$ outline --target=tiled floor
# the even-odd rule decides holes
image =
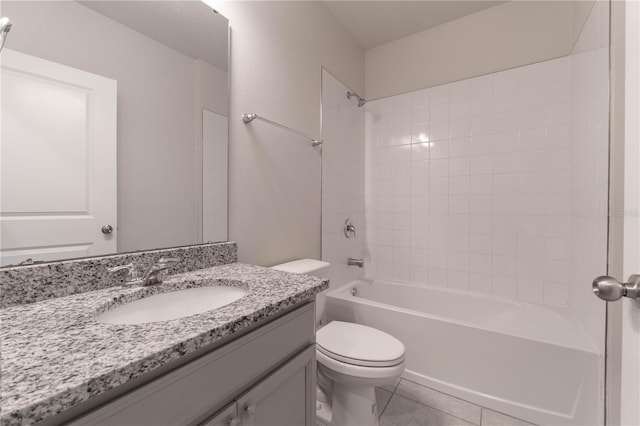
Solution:
[[[474,404],[403,379],[398,381],[392,386],[376,389],[376,396],[378,408],[380,415],[380,426],[451,426],[455,425],[468,426],[533,426],[532,424]]]

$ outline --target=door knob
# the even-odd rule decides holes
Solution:
[[[595,295],[600,298],[606,301],[616,301],[623,297],[628,297],[636,300],[640,299],[640,274],[634,274],[629,277],[629,283],[622,283],[611,277],[607,276],[599,276],[593,281],[592,288]]]
[[[107,225],[102,226],[101,230],[103,234],[107,235],[112,233],[113,232],[113,228],[111,225],[107,224]]]

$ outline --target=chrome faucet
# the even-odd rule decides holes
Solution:
[[[142,285],[144,286],[157,284],[161,284],[163,281],[163,272],[169,269],[168,263],[177,262],[179,261],[179,259],[173,258],[161,258],[158,262],[154,264],[143,274],[142,279]]]
[[[144,286],[157,284],[161,284],[163,280],[163,272],[169,269],[168,263],[180,261],[179,259],[171,258],[161,258],[158,262],[154,263],[148,270],[141,275],[139,273],[139,269],[132,263],[120,266],[113,267],[106,269],[110,273],[114,273],[125,270],[125,285],[139,285]]]
[[[351,266],[358,266],[359,268],[363,268],[364,266],[364,260],[362,259],[349,258],[348,261],[348,265]]]
[[[138,268],[132,263],[128,264],[109,268],[106,270],[110,273],[114,273],[122,271],[126,271],[124,275],[124,285],[140,285],[141,281]]]

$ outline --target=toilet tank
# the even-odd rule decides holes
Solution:
[[[271,268],[277,270],[293,273],[304,274],[310,275],[322,278],[329,278],[329,271],[330,263],[328,262],[312,259],[300,259],[289,262],[272,266]],[[315,311],[316,315],[316,328],[320,326],[323,322],[326,298],[325,294],[327,290],[320,292],[316,297],[316,307]]]
[[[312,259],[301,259],[273,266],[270,268],[282,271],[301,274],[305,274],[324,278],[328,278],[328,275],[330,263],[323,261]]]

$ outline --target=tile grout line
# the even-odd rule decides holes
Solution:
[[[466,400],[458,397],[420,384],[407,379],[400,379],[414,384],[425,389],[428,389],[432,391],[448,397],[462,402],[473,406],[479,408],[480,412],[480,422],[477,426],[482,426],[482,413],[485,407]],[[398,394],[409,400],[416,402],[422,405],[442,412],[467,422],[474,424],[474,423],[459,417],[454,414],[451,414],[439,409],[415,400],[405,395]],[[400,382],[399,381],[396,391],[399,386]]]
[[[448,416],[462,421],[465,423],[470,424],[476,426],[480,426],[472,422],[459,417],[453,414],[444,411],[439,409],[422,403],[400,394],[396,395],[407,400],[411,402],[436,411],[444,414]],[[395,392],[391,397],[396,396]],[[390,399],[387,405],[390,403],[391,399]]]
[[[392,394],[389,399],[385,404],[383,408],[380,412],[379,414],[379,418],[381,418],[383,416],[384,412],[389,404],[391,400],[392,399],[394,394],[392,392]]]
[[[485,408],[485,407],[475,403],[468,401],[464,399],[448,393],[440,391],[431,387],[422,385],[422,384],[412,381],[408,379],[400,379],[414,384],[423,388],[428,389],[434,392],[436,392],[440,394],[445,395],[453,399],[472,405],[481,409],[481,410]],[[399,382],[397,387],[395,388],[399,387],[400,382]]]
[[[398,387],[400,383],[401,379],[395,384],[395,385],[392,391],[390,391],[391,395],[381,411],[380,410],[379,417],[380,419],[384,413],[391,400],[395,394]]]
[[[391,391],[391,396],[385,405],[384,409],[381,411],[380,416],[381,417],[393,398],[396,395],[409,401],[450,416],[467,423],[472,424],[475,426],[482,426],[483,419],[485,410],[493,411],[501,415],[525,422],[527,421],[504,413],[499,411],[489,409],[489,408],[479,405],[458,397],[420,384],[407,379],[401,379],[395,386],[393,391]],[[480,419],[478,424],[437,408],[415,400],[398,392],[399,386],[402,380],[415,384],[423,388],[431,390],[438,393],[474,406],[480,409]],[[529,422],[533,426],[537,426],[534,424]]]
[[[440,394],[445,395],[450,398],[469,404],[480,409],[480,422],[476,426],[482,426],[482,412],[485,408],[481,405],[475,404],[474,403],[458,397],[420,384],[412,381],[408,379],[400,379],[393,394],[395,394],[400,386],[400,383],[404,380],[408,382]],[[401,394],[397,394],[404,398],[422,405],[444,413],[461,420],[472,424],[476,424],[455,415],[423,403],[419,401],[416,401],[408,397]]]

